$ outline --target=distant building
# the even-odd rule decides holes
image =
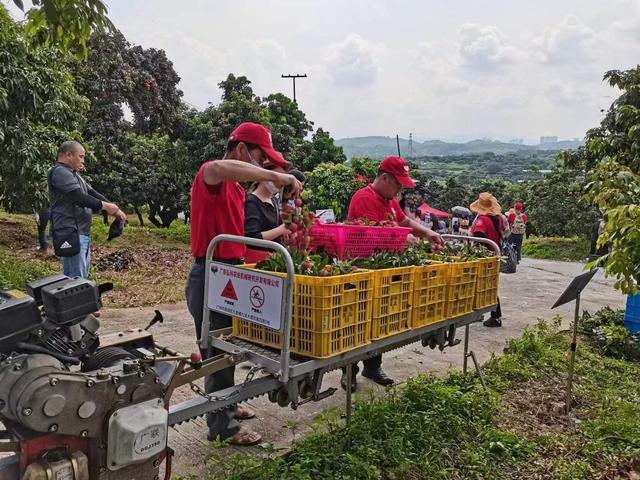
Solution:
[[[558,141],[558,137],[556,136],[541,136],[540,139],[540,144],[548,144],[557,143]]]

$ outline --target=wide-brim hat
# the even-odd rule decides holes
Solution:
[[[478,199],[470,205],[470,208],[474,213],[482,215],[490,215],[492,216],[501,214],[501,207],[497,200],[490,192],[484,192],[480,194]]]

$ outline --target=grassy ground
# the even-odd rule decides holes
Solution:
[[[564,413],[564,388],[566,383],[569,337],[556,332],[557,325],[540,323],[536,328],[526,331],[522,337],[508,342],[505,355],[490,361],[484,368],[488,389],[485,393],[476,380],[454,372],[446,379],[420,376],[378,398],[361,399],[356,403],[352,423],[347,428],[336,410],[321,414],[316,430],[296,443],[291,453],[283,457],[274,452],[266,460],[247,457],[212,457],[217,473],[210,478],[240,480],[309,480],[332,479],[374,480],[479,479],[554,479],[558,480],[640,478],[640,382],[640,364],[603,356],[584,340],[578,350],[573,401],[576,421]]]
[[[103,224],[101,217],[95,217],[92,232],[92,268],[90,277],[99,282],[114,282],[115,290],[104,297],[105,306],[116,307],[143,306],[180,301],[184,299],[183,289],[190,262],[189,241],[189,228],[181,222],[174,222],[169,230],[152,227],[140,227],[137,217],[131,216],[122,236],[107,243],[108,226]],[[28,215],[13,215],[0,211],[0,288],[14,288],[23,289],[26,282],[61,271],[61,262],[55,257],[45,257],[37,252],[37,230],[33,217]]]
[[[583,261],[589,257],[589,251],[590,247],[589,240],[583,237],[575,237],[571,238],[561,237],[550,237],[546,238],[530,237],[524,240],[523,246],[522,255],[528,257],[543,259],[569,261]]]

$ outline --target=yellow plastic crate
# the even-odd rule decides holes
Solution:
[[[413,274],[415,267],[409,266],[407,267],[373,270],[373,306],[371,326],[371,338],[376,339],[385,337],[408,329],[411,318],[411,305],[413,285]]]
[[[446,318],[452,318],[471,313],[473,309],[475,295],[477,274],[479,265],[477,260],[465,262],[456,262],[448,264],[449,268],[448,270],[446,314]]]
[[[318,358],[328,357],[354,348],[370,342],[371,307],[373,280],[373,271],[361,271],[352,274],[328,277],[322,277],[295,275],[290,348],[291,352],[304,356]],[[233,335],[261,345],[281,349],[282,341],[280,331],[272,329],[233,317]],[[285,274],[275,274],[285,277]]]
[[[478,260],[478,269],[476,285],[476,290],[474,304],[474,309],[478,309],[497,304],[498,294],[500,262],[499,257],[494,257],[484,258]]]
[[[449,265],[445,263],[435,263],[431,265],[415,267],[414,272],[414,280],[412,310],[410,327],[415,328],[439,322],[446,318],[445,312],[446,306],[446,290],[447,286]]]

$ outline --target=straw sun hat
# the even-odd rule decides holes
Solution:
[[[479,195],[477,200],[470,205],[470,209],[475,213],[482,215],[491,215],[489,216],[499,215],[501,212],[501,207],[494,196],[488,192],[484,192]]]

